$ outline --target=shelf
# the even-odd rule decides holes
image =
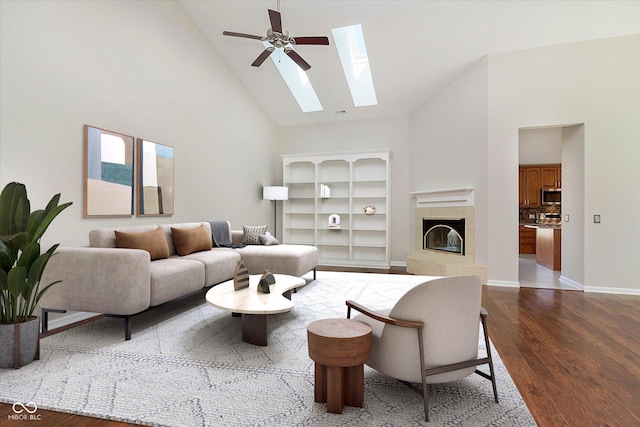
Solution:
[[[285,202],[283,211],[284,243],[305,242],[311,240],[318,249],[319,265],[362,266],[388,268],[390,264],[389,249],[389,190],[390,186],[389,151],[372,150],[356,152],[283,155],[283,181],[290,186],[289,200]],[[334,214],[340,215],[342,228],[334,229],[328,227],[329,216]],[[361,209],[369,205],[376,206],[377,212],[373,215],[366,215]],[[323,184],[329,187],[330,197],[320,197]]]
[[[355,247],[368,248],[385,248],[385,245],[383,244],[354,244],[352,245],[355,249]]]
[[[337,179],[333,180],[329,179],[325,179],[323,180],[319,179],[318,182],[318,183],[323,184],[347,184],[347,186],[350,182],[350,180],[346,179],[347,180],[341,179]]]

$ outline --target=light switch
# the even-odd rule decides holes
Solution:
[[[565,214],[564,218],[565,222],[569,222],[569,214]]]
[[[593,219],[594,221],[594,223],[600,223],[601,221],[601,216],[599,214],[595,214]]]

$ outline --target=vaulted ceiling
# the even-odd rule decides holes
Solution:
[[[579,41],[640,33],[640,1],[414,1],[282,0],[239,1],[235,0],[180,0],[179,2],[275,123],[280,126],[307,124],[334,121],[364,119],[409,114],[480,59],[488,54]],[[267,9],[278,9],[278,2],[284,28],[293,36],[328,35],[331,46],[296,46],[296,50],[312,67],[307,74],[325,110],[303,114],[272,62],[268,60],[259,68],[249,66],[264,49],[260,41],[221,35],[226,30],[263,36],[270,25]],[[331,35],[331,29],[352,24],[362,24],[378,101],[378,106],[354,107]],[[341,109],[347,113],[337,114]]]

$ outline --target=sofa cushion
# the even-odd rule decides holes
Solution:
[[[159,226],[156,229],[151,231],[135,232],[127,232],[115,230],[115,235],[118,248],[141,249],[146,250],[150,255],[152,260],[168,258],[169,256],[169,249],[164,234]]]
[[[261,274],[264,270],[268,269],[275,274],[285,274],[295,276],[301,276],[307,272],[317,267],[318,259],[318,251],[315,246],[305,245],[292,245],[283,244],[274,246],[250,245],[238,250],[250,274]]]
[[[149,269],[150,275],[150,305],[155,306],[188,294],[203,288],[205,275],[204,266],[201,262],[179,258],[172,258],[154,261],[150,263]]]
[[[259,237],[261,235],[265,235],[267,230],[268,225],[253,226],[249,226],[243,225],[243,243],[249,245],[260,245],[261,243]]]
[[[172,239],[176,250],[179,255],[184,256],[195,252],[208,250],[212,248],[212,241],[211,234],[203,224],[195,228],[177,228],[171,227]]]
[[[196,252],[183,257],[173,256],[177,259],[184,260],[193,260],[201,262],[204,266],[205,272],[205,286],[211,286],[233,278],[237,261],[241,259],[240,254],[234,250],[222,248],[214,248],[208,251]]]

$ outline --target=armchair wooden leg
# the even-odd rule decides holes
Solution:
[[[424,353],[422,333],[422,328],[417,329],[418,335],[420,363],[422,383],[423,403],[424,407],[425,419],[426,422],[429,422],[428,405],[428,389],[426,379],[426,372],[424,360]]]

